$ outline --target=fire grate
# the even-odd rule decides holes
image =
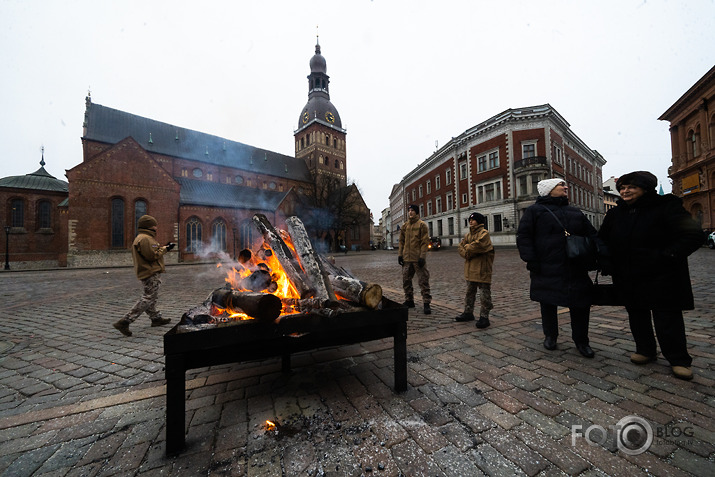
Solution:
[[[175,455],[180,453],[185,444],[185,374],[187,370],[222,364],[263,359],[278,356],[282,356],[282,369],[287,372],[290,368],[290,354],[318,348],[344,345],[393,337],[394,367],[394,390],[400,392],[407,390],[407,360],[406,345],[408,309],[404,306],[383,297],[378,309],[364,309],[327,316],[315,313],[302,313],[282,316],[274,321],[246,320],[229,326],[201,329],[189,332],[180,332],[177,325],[164,335],[165,372],[167,384],[166,434],[167,438],[166,455]]]

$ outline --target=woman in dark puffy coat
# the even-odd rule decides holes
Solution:
[[[681,379],[692,379],[691,357],[688,353],[682,310],[692,310],[694,306],[687,257],[702,245],[702,233],[697,223],[683,207],[681,199],[671,194],[661,196],[656,193],[657,178],[648,171],[635,171],[620,177],[615,184],[621,196],[615,208],[608,210],[598,234],[608,248],[610,259],[604,266],[604,272],[612,274],[614,283],[621,298],[625,300],[631,330],[636,346],[636,352],[631,355],[631,361],[636,364],[646,364],[657,359],[656,340],[653,333],[653,326],[664,357],[670,362],[674,375]]]
[[[577,208],[569,205],[567,196],[568,188],[564,180],[556,178],[539,181],[537,188],[540,196],[533,205],[526,209],[520,221],[517,233],[517,245],[521,259],[525,261],[531,276],[530,299],[540,303],[543,330],[545,336],[544,347],[549,350],[555,350],[559,330],[557,315],[557,306],[569,307],[573,340],[579,352],[586,357],[591,358],[595,355],[589,345],[588,334],[588,326],[590,313],[592,283],[585,265],[568,260],[566,253],[566,242],[564,228],[572,235],[588,236],[595,241],[598,233],[582,212]]]

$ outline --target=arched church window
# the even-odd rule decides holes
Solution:
[[[147,214],[147,203],[143,200],[140,199],[135,201],[134,208],[134,230],[135,236],[138,232],[138,222],[140,217]]]
[[[38,204],[38,229],[51,229],[51,202],[47,200],[41,200]]]
[[[336,169],[339,168],[339,160],[337,159],[335,159],[335,167]]]
[[[11,226],[14,227],[20,228],[24,227],[24,201],[21,199],[13,199],[11,202]]]
[[[124,200],[121,198],[113,198],[111,201],[111,247],[115,248],[124,247],[124,235],[125,231],[124,222]]]
[[[202,234],[202,227],[200,222],[196,217],[192,217],[187,221],[186,228],[186,239],[187,243],[186,247],[186,251],[190,253],[196,253],[201,250]]]
[[[344,170],[344,164],[341,160],[340,163],[340,170]]]
[[[218,219],[212,226],[212,248],[219,251],[226,251],[226,224],[222,219]]]

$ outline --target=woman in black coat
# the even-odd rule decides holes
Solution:
[[[691,363],[692,359],[688,353],[682,310],[694,309],[687,257],[702,245],[702,233],[697,223],[683,207],[681,199],[671,194],[661,196],[656,193],[657,178],[648,171],[635,171],[620,177],[615,184],[621,196],[615,208],[608,210],[598,234],[608,248],[610,259],[604,266],[604,272],[612,274],[617,291],[626,304],[631,331],[636,345],[636,352],[630,356],[634,364],[645,364],[655,360],[657,353],[652,321],[663,356],[670,362],[675,376],[682,379],[692,379]]]
[[[530,299],[540,303],[543,330],[545,335],[544,348],[551,350],[555,350],[558,332],[557,306],[569,307],[571,320],[572,338],[579,352],[586,357],[591,358],[595,355],[589,345],[588,332],[592,284],[586,265],[569,261],[566,254],[566,242],[564,228],[572,235],[588,236],[595,241],[598,233],[582,212],[577,208],[569,205],[567,195],[568,187],[563,179],[545,179],[538,183],[537,188],[540,196],[533,205],[526,209],[520,221],[517,233],[517,245],[521,259],[525,261],[531,276]]]

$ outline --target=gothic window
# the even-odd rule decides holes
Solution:
[[[20,228],[24,227],[24,201],[21,199],[13,199],[11,202],[11,226],[14,227]]]
[[[124,238],[125,229],[124,224],[124,200],[120,198],[113,198],[111,202],[111,247],[125,247]]]
[[[200,222],[196,217],[192,217],[187,221],[186,230],[186,251],[190,253],[195,253],[201,250],[202,235],[202,227]]]
[[[224,221],[220,219],[213,223],[212,230],[212,244],[214,249],[220,251],[226,251],[226,225]]]
[[[147,214],[147,203],[143,200],[136,200],[134,206],[134,228],[135,236],[138,232],[138,222],[140,217]]]
[[[339,168],[339,161],[337,158],[335,161],[335,167],[336,169]]]
[[[257,229],[251,220],[246,220],[241,223],[240,234],[240,248],[247,248],[251,249],[258,233]]]
[[[38,229],[50,229],[52,225],[51,224],[51,202],[47,200],[41,200],[38,204]]]

